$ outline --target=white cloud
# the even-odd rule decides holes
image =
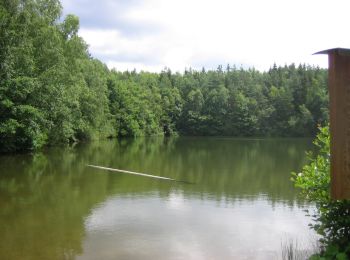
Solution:
[[[306,1],[300,0],[289,1],[285,0],[184,0],[146,0],[134,2],[129,8],[123,8],[123,14],[116,13],[124,23],[122,27],[116,22],[115,27],[106,29],[102,25],[92,28],[84,26],[83,20],[81,34],[90,46],[90,50],[94,57],[100,58],[111,67],[115,66],[119,69],[129,69],[160,70],[165,67],[169,67],[174,70],[182,71],[186,67],[200,68],[204,66],[210,68],[215,68],[220,64],[242,64],[255,67],[259,69],[267,69],[275,62],[281,65],[292,62],[313,64],[327,67],[327,56],[312,56],[311,54],[320,50],[336,47],[350,47],[350,35],[347,28],[350,23],[350,17],[347,13],[350,3],[344,0],[310,0]],[[143,29],[157,27],[157,30],[141,33]],[[108,14],[96,13],[97,18],[114,12]],[[100,5],[110,1],[100,1]],[[71,2],[69,7],[73,10]]]

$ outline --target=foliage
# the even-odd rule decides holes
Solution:
[[[322,255],[329,259],[347,259],[342,258],[344,255],[350,257],[350,200],[332,200],[330,196],[330,144],[329,127],[322,127],[314,143],[318,148],[318,155],[314,156],[310,153],[308,154],[309,160],[309,164],[305,165],[301,173],[294,173],[293,179],[297,188],[301,188],[302,193],[305,197],[316,205],[316,212],[312,214],[314,224],[309,224],[321,237],[320,241],[324,251]]]
[[[328,117],[327,76],[326,70],[304,65],[274,66],[266,72],[227,66],[225,71],[221,65],[217,70],[201,71],[187,70],[182,73],[173,73],[168,68],[159,73],[129,71],[121,72],[110,70],[104,64],[90,56],[87,45],[79,35],[79,17],[69,14],[63,20],[61,16],[62,8],[59,0],[1,0],[0,5],[0,152],[37,149],[46,145],[60,144],[108,137],[182,134],[187,135],[276,136],[313,136],[316,132],[317,124],[324,124]]]
[[[342,251],[338,245],[331,244],[333,245],[328,245],[325,249],[321,254],[316,254],[311,256],[310,259],[311,260],[333,260],[331,259],[340,260],[347,260],[349,259],[350,251],[350,245],[345,248]]]

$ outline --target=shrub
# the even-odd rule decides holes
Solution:
[[[313,223],[308,225],[313,229],[322,237],[320,239],[322,250],[321,256],[327,257],[324,259],[347,259],[342,257],[347,256],[350,260],[350,200],[332,200],[330,196],[330,142],[329,127],[324,127],[319,129],[320,131],[313,143],[319,148],[317,154],[308,153],[308,164],[304,166],[300,173],[293,173],[292,181],[294,181],[296,187],[300,188],[303,196],[308,200],[316,205],[316,209],[312,214],[308,212],[313,218]]]

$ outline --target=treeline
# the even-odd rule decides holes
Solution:
[[[79,18],[73,15],[66,16],[64,20],[60,20],[62,7],[58,0],[0,0],[0,150],[5,152],[40,148],[45,145],[51,145],[92,139],[112,137],[170,134],[197,135],[268,136],[311,136],[315,134],[318,124],[324,124],[328,117],[327,70],[303,65],[278,67],[274,65],[268,72],[260,72],[254,69],[245,69],[228,66],[224,68],[220,66],[214,71],[202,71],[187,70],[183,73],[172,73],[168,68],[160,73],[111,71],[104,64],[90,56],[87,45],[82,38],[78,36]]]

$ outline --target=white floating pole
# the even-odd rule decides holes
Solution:
[[[88,167],[92,167],[94,168],[106,170],[119,172],[131,174],[140,176],[144,176],[147,177],[160,179],[172,181],[176,181],[176,180],[171,178],[158,176],[142,173],[135,172],[124,170],[111,168],[99,166],[93,165],[87,165]]]

